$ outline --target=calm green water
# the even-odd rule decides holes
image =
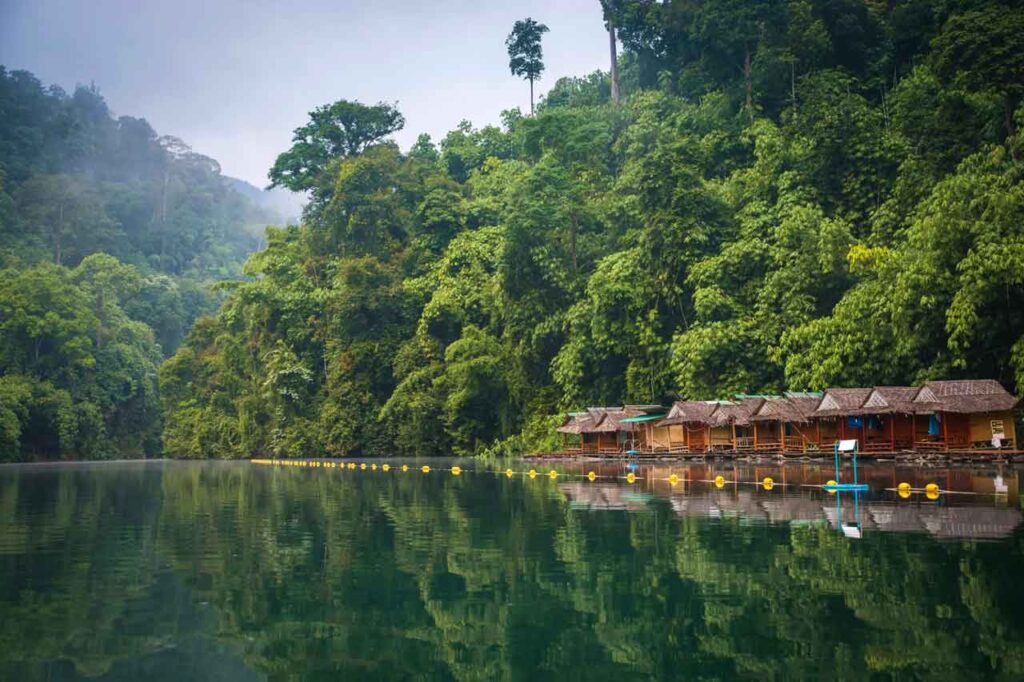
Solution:
[[[777,485],[769,492],[753,484],[765,470],[736,469],[718,490],[705,467],[673,469],[684,481],[670,487],[662,469],[641,470],[633,485],[621,479],[622,469],[603,467],[594,483],[581,478],[584,468],[562,468],[559,478],[512,476],[479,465],[455,476],[436,461],[432,472],[284,468],[243,463],[154,463],[0,467],[0,680],[416,680],[845,679],[1023,679],[1024,668],[1024,537],[1016,475],[874,470],[865,474],[871,480],[936,478],[965,492],[1005,487],[1003,495],[943,495],[936,501],[877,491],[856,505],[841,500],[843,521],[861,521],[862,539],[847,538],[835,527],[835,499],[805,484],[823,471],[795,468],[773,472]]]

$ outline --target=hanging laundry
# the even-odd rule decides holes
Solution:
[[[930,415],[928,423],[928,432],[929,436],[936,437],[941,436],[941,428],[940,421],[938,415]]]
[[[854,429],[860,429],[863,425],[863,419],[860,417],[848,417],[848,424],[849,428]]]
[[[872,430],[882,430],[882,424],[880,420],[877,416],[870,416],[868,422],[868,428]]]

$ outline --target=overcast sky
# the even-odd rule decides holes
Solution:
[[[291,130],[304,123],[311,108],[343,98],[370,103],[397,100],[408,124],[396,139],[405,150],[420,132],[429,132],[436,141],[465,118],[477,125],[499,122],[499,111],[517,106],[529,110],[528,83],[510,76],[504,41],[515,20],[530,16],[551,28],[543,42],[546,70],[538,95],[563,75],[582,75],[607,66],[607,45],[598,0],[440,0],[422,2],[417,0],[303,0],[0,0],[0,65],[34,72],[44,83],[56,83],[70,92],[76,84],[95,82],[115,114],[145,117],[160,134],[176,134],[198,151],[220,161],[225,172],[262,186],[275,156],[289,146]]]

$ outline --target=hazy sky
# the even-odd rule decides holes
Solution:
[[[429,3],[412,0],[306,0],[298,3],[279,0],[0,0],[0,65],[34,72],[44,83],[55,83],[70,91],[77,84],[95,82],[115,113],[145,117],[159,133],[179,136],[199,152],[219,159],[225,172],[262,186],[275,156],[289,146],[291,130],[303,123],[312,108],[342,98],[370,103],[396,100],[408,123],[396,139],[405,150],[420,132],[429,132],[436,141],[465,117],[477,125],[499,122],[499,111],[516,106],[529,110],[528,83],[510,76],[504,41],[515,20],[529,16],[550,26],[543,43],[547,70],[538,88],[538,95],[563,75],[581,75],[607,66],[607,45],[598,0],[437,0]]]

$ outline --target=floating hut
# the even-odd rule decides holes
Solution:
[[[664,408],[657,405],[629,405],[621,407],[588,407],[585,412],[570,413],[557,431],[567,436],[580,435],[579,447],[569,446],[565,448],[566,453],[599,454],[619,454],[638,451],[647,448],[648,432],[640,425],[644,422],[657,420],[664,416]]]
[[[670,450],[683,452],[700,453],[708,451],[710,440],[711,417],[719,405],[719,401],[676,401],[671,408],[665,418],[657,422],[658,426],[667,430]]]
[[[917,425],[915,446],[919,449],[940,449],[944,450],[978,448],[982,449],[1013,448],[1017,446],[1014,419],[1014,413],[1019,401],[994,380],[953,380],[949,381],[929,381],[923,385],[914,400],[922,416]]]
[[[846,416],[848,422],[853,421],[860,427],[861,450],[869,452],[896,452],[900,450],[912,450],[917,437],[919,419],[917,415],[935,410],[939,404],[925,397],[918,401],[922,389],[918,387],[896,386],[880,386],[872,389],[861,407],[850,411]]]
[[[658,405],[628,405],[621,407],[595,407],[569,414],[557,430],[566,436],[579,435],[579,446],[566,446],[564,453],[625,455],[727,452],[735,454],[759,452],[804,453],[829,449],[836,441],[856,439],[862,452],[889,453],[924,451],[1004,451],[1019,448],[1014,420],[1019,401],[994,380],[929,381],[922,386],[878,386],[871,388],[830,388],[822,392],[788,392],[782,395],[737,395],[731,400],[677,401],[668,409]]]
[[[766,399],[759,397],[739,397],[733,401],[721,401],[711,416],[710,443],[710,450],[717,451],[754,452],[753,425],[751,418],[763,405]]]
[[[811,419],[822,398],[820,393],[788,393],[782,396],[766,397],[762,405],[750,418],[753,425],[754,451],[798,452],[802,453],[811,450],[818,450],[820,441],[817,435],[817,430]]]
[[[828,388],[824,392],[821,400],[813,413],[816,429],[816,434],[820,443],[830,444],[840,440],[862,438],[861,425],[863,420],[856,414],[872,392],[872,388]]]

